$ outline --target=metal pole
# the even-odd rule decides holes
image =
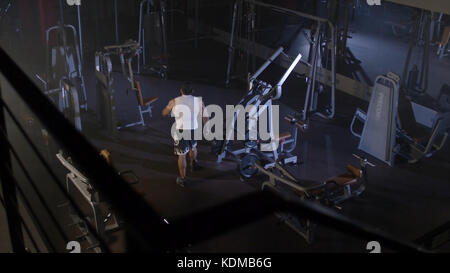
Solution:
[[[140,2],[139,13],[139,24],[138,43],[141,48],[142,46],[142,50],[138,53],[137,68],[137,73],[140,74],[141,60],[141,55],[143,51],[144,53],[146,49],[145,48],[143,45],[143,4],[148,1],[144,0]]]
[[[174,32],[174,5],[175,7],[174,1],[169,1],[170,5],[171,4],[170,8],[169,8],[172,13],[172,15],[170,17],[170,25],[172,35]]]
[[[281,47],[277,49],[266,61],[249,79],[249,81],[250,83],[254,81],[271,63],[283,52],[284,48],[282,47]]]
[[[333,28],[330,28],[331,33],[332,37],[332,50],[331,48],[332,54],[332,70],[331,68],[332,76],[331,96],[331,112],[329,116],[329,118],[334,118],[335,114],[335,101],[336,81],[336,42],[337,30]]]
[[[1,183],[4,201],[4,205],[6,213],[12,249],[14,253],[26,253],[20,216],[16,191],[16,186],[13,181],[15,180],[11,176],[12,170],[11,157],[6,138],[2,138],[0,141],[0,183]],[[7,137],[7,130],[3,108],[3,104],[0,104],[0,130],[6,133],[5,137]],[[0,86],[0,98],[2,95],[2,91]]]
[[[195,0],[195,48],[198,48],[198,41],[199,23],[199,0]]]
[[[236,0],[234,6],[233,10],[232,23],[230,38],[230,42],[228,50],[229,55],[228,58],[228,62],[226,80],[225,85],[228,87],[230,84],[230,77],[232,64],[233,58],[233,51],[234,53],[233,47],[234,37],[236,21],[237,11],[238,3]]]
[[[119,35],[118,18],[118,4],[117,0],[114,0],[115,22],[115,30],[116,44],[119,44]]]
[[[63,0],[61,0],[59,1],[60,15],[60,20],[62,25],[64,25],[64,15]]]
[[[338,53],[341,58],[344,59],[345,57],[346,50],[347,46],[347,39],[349,27],[349,9],[351,8],[352,2],[353,1],[347,1],[346,3],[344,15],[344,24],[342,36],[340,41]],[[334,20],[333,23],[335,23]]]
[[[306,97],[303,110],[302,116],[302,120],[306,120],[308,115],[309,110],[309,103],[310,97],[314,96],[313,82],[315,81],[315,77],[317,62],[317,58],[318,50],[320,46],[319,41],[319,34],[321,25],[319,21],[318,23],[314,39],[314,42],[312,50],[313,52],[310,71],[308,79],[308,83],[307,88]]]
[[[255,49],[256,36],[255,35],[255,21],[256,15],[255,6],[254,4],[250,4],[250,26],[249,32],[250,30],[251,46],[251,50],[254,51]],[[253,53],[252,56],[252,60],[251,58],[252,64],[252,71],[255,70],[256,66],[256,57]]]
[[[84,57],[83,50],[83,46],[82,29],[81,16],[80,5],[77,6],[78,22],[78,29],[80,48],[81,61],[83,64]]]
[[[160,2],[161,22],[161,26],[163,45],[163,51],[164,59],[167,55],[167,41],[166,22],[166,4],[165,0],[161,0]]]

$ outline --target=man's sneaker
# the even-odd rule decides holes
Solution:
[[[190,168],[191,172],[193,172],[197,171],[201,169],[201,166],[197,163],[199,162],[195,161],[191,164]]]
[[[179,186],[184,187],[185,185],[185,179],[180,178],[182,177],[177,177],[176,182]]]

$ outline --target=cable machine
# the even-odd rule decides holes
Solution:
[[[294,16],[311,21],[309,35],[306,35],[310,45],[307,64],[308,68],[306,79],[307,81],[306,98],[304,102],[301,119],[306,121],[310,114],[316,114],[325,118],[333,118],[335,114],[336,67],[336,53],[337,43],[336,41],[337,31],[335,27],[330,21],[326,19],[273,5],[251,0],[237,0],[233,7],[231,28],[229,44],[229,53],[225,83],[228,87],[232,80],[243,76],[248,77],[250,66],[254,67],[256,62],[254,53],[256,46],[255,36],[256,12],[256,7],[263,7],[280,14]],[[320,82],[321,73],[323,69],[327,69],[331,70],[331,87],[329,88]],[[329,100],[323,108],[319,110],[319,97],[323,97],[324,93],[329,93]],[[243,31],[244,25],[243,18],[246,18],[246,30]],[[245,67],[246,71],[238,71],[235,67],[241,68]],[[244,60],[244,65],[238,63],[239,60]],[[236,50],[236,48],[241,48],[241,50]]]
[[[162,79],[166,79],[168,70],[167,57],[168,52],[167,48],[166,19],[167,14],[166,11],[166,1],[162,0],[157,1],[155,0],[143,0],[140,2],[139,13],[138,45],[143,49],[138,53],[137,70],[139,74],[144,71],[157,74]]]

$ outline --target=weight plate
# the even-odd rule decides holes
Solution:
[[[255,166],[255,163],[260,159],[254,154],[248,154],[243,157],[242,158],[240,163],[239,170],[241,176],[246,179],[250,179],[255,176],[258,172],[258,170]]]

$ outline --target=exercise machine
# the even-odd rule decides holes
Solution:
[[[46,65],[47,69],[46,73],[47,81],[47,86],[58,82],[58,80],[65,76],[68,79],[81,91],[80,100],[80,108],[87,110],[87,98],[85,82],[83,74],[83,68],[80,48],[79,44],[77,31],[73,25],[58,25],[48,28],[46,34]],[[51,41],[56,41],[56,46],[51,47]]]
[[[152,105],[159,97],[144,98],[140,82],[135,79],[131,61],[137,56],[141,49],[137,42],[130,40],[121,45],[106,46],[103,51],[96,53],[95,59],[98,97],[98,109],[101,122],[107,131],[115,135],[117,130],[139,125],[145,126],[144,114],[152,115]],[[111,57],[114,55],[119,56],[123,74],[127,79],[131,86],[127,91],[127,95],[130,90],[136,94],[137,104],[137,109],[140,117],[139,121],[120,126],[116,118],[115,93],[114,87],[113,68]]]
[[[310,29],[306,36],[310,46],[305,71],[307,84],[306,97],[302,111],[301,119],[306,122],[309,116],[315,114],[328,119],[333,118],[335,113],[336,68],[337,34],[337,28],[329,21],[321,17],[315,16],[252,0],[245,0],[241,1],[236,1],[233,7],[232,19],[230,35],[228,46],[228,57],[226,78],[225,82],[226,86],[230,85],[232,79],[247,75],[253,65],[255,68],[255,53],[260,51],[261,47],[255,41],[256,7],[262,7],[281,14],[297,17],[310,23]],[[325,69],[331,69],[330,83],[328,88],[323,82],[324,80],[323,74]],[[236,66],[236,61],[243,58],[246,64]],[[247,67],[246,71],[234,71],[243,67]],[[246,24],[240,20],[246,15],[247,20]],[[329,101],[325,102],[323,98],[329,96]],[[320,99],[322,103],[318,103]]]
[[[167,61],[167,53],[166,14],[166,2],[163,0],[143,0],[140,2],[139,17],[139,30],[138,43],[142,49],[142,50],[138,52],[137,73],[140,74],[142,70],[157,74],[161,79],[167,79],[168,66]],[[154,65],[155,61],[158,64]]]
[[[241,175],[245,175],[249,179],[259,175],[264,175],[269,178],[262,185],[262,190],[269,190],[278,194],[289,200],[295,200],[299,198],[305,201],[316,202],[326,206],[341,209],[340,205],[347,200],[360,196],[366,190],[367,176],[367,166],[375,167],[375,165],[357,155],[352,155],[360,160],[360,167],[356,167],[351,164],[347,164],[347,171],[340,175],[328,179],[324,182],[311,181],[299,179],[293,176],[287,168],[278,162],[268,169],[265,162],[271,159],[256,150],[254,150],[246,156],[252,155],[252,161],[246,160],[242,160],[240,165]],[[315,225],[308,218],[300,219],[290,214],[284,213],[275,213],[280,220],[300,235],[310,244],[313,240],[313,232]]]
[[[46,74],[43,76],[37,74],[36,77],[43,85],[45,94],[56,104],[61,112],[65,115],[67,119],[71,121],[78,130],[82,131],[82,126],[80,109],[87,110],[87,98],[84,78],[82,69],[82,65],[77,33],[75,27],[71,25],[57,25],[47,29],[46,34]],[[50,41],[55,41],[56,45],[52,47]],[[68,33],[73,34],[72,39],[70,39]]]
[[[406,88],[406,91],[411,95],[423,95],[428,90],[430,50],[432,39],[431,28],[433,20],[433,16],[431,12],[426,11],[422,11],[416,15],[416,21],[414,27],[413,34],[411,39],[407,56],[404,67],[402,78],[403,81],[401,85]],[[414,64],[410,70],[413,54],[416,49],[418,51],[423,54],[421,56],[420,64]]]
[[[400,78],[392,72],[385,76],[380,76],[376,79],[367,113],[358,108],[350,125],[352,134],[360,138],[359,149],[375,157],[393,167],[396,155],[403,157],[410,163],[416,163],[424,157],[429,157],[441,149],[444,145],[447,139],[450,126],[450,113],[446,112],[442,113],[410,100],[400,90]],[[360,133],[354,128],[358,122],[363,124],[363,131]]]
[[[220,162],[230,153],[233,157],[240,157],[245,158],[251,149],[268,150],[265,153],[275,161],[281,161],[287,163],[297,163],[297,157],[290,154],[295,148],[297,141],[297,126],[292,133],[277,135],[274,131],[274,123],[272,102],[279,99],[282,94],[282,86],[302,57],[299,53],[294,60],[291,60],[291,65],[283,74],[281,78],[277,83],[273,85],[258,79],[258,78],[277,57],[284,53],[284,49],[281,46],[254,74],[249,77],[248,82],[249,90],[245,96],[238,102],[231,126],[225,132],[223,141],[216,141],[213,149],[218,158],[217,161]],[[250,131],[255,128],[249,128],[256,123],[267,110],[267,126],[269,139],[263,141],[260,135],[255,132],[257,136],[252,136]],[[245,132],[238,132],[238,120],[243,117],[245,120]],[[238,135],[244,134],[245,141],[230,141],[235,132]],[[299,125],[302,130],[308,127],[304,124],[300,125],[300,122],[292,118],[291,122]],[[281,143],[277,148],[275,143]],[[271,147],[268,149],[263,149],[263,147]]]
[[[254,165],[258,172],[267,176],[269,179],[262,184],[262,190],[269,190],[281,195],[286,198],[295,200],[299,198],[305,201],[315,202],[332,208],[341,209],[341,204],[348,200],[359,196],[365,191],[367,182],[367,166],[375,167],[375,165],[355,154],[353,156],[360,160],[360,166],[356,167],[351,164],[347,164],[347,172],[329,179],[324,182],[308,181],[295,178],[287,169],[278,164],[272,169],[266,169],[257,161]],[[313,242],[314,229],[316,225],[308,219],[300,219],[288,213],[276,213],[276,215],[281,221],[300,235],[309,243]]]
[[[115,214],[105,202],[101,195],[89,181],[89,179],[75,166],[70,157],[65,156],[61,150],[56,156],[60,163],[69,171],[66,176],[66,188],[69,196],[81,196],[83,201],[87,202],[92,213],[93,214],[85,219],[81,219],[69,206],[69,214],[74,223],[72,224],[77,227],[78,227],[82,234],[78,239],[84,239],[89,242],[90,245],[88,249],[98,252],[102,252],[94,235],[89,234],[85,220],[91,222],[98,236],[104,239],[106,235],[118,230],[121,228],[121,222]],[[139,183],[139,180],[133,171],[127,170],[129,171],[120,172],[119,174],[132,185]],[[109,164],[111,163],[110,158],[110,153],[106,150],[102,150],[100,153]]]

